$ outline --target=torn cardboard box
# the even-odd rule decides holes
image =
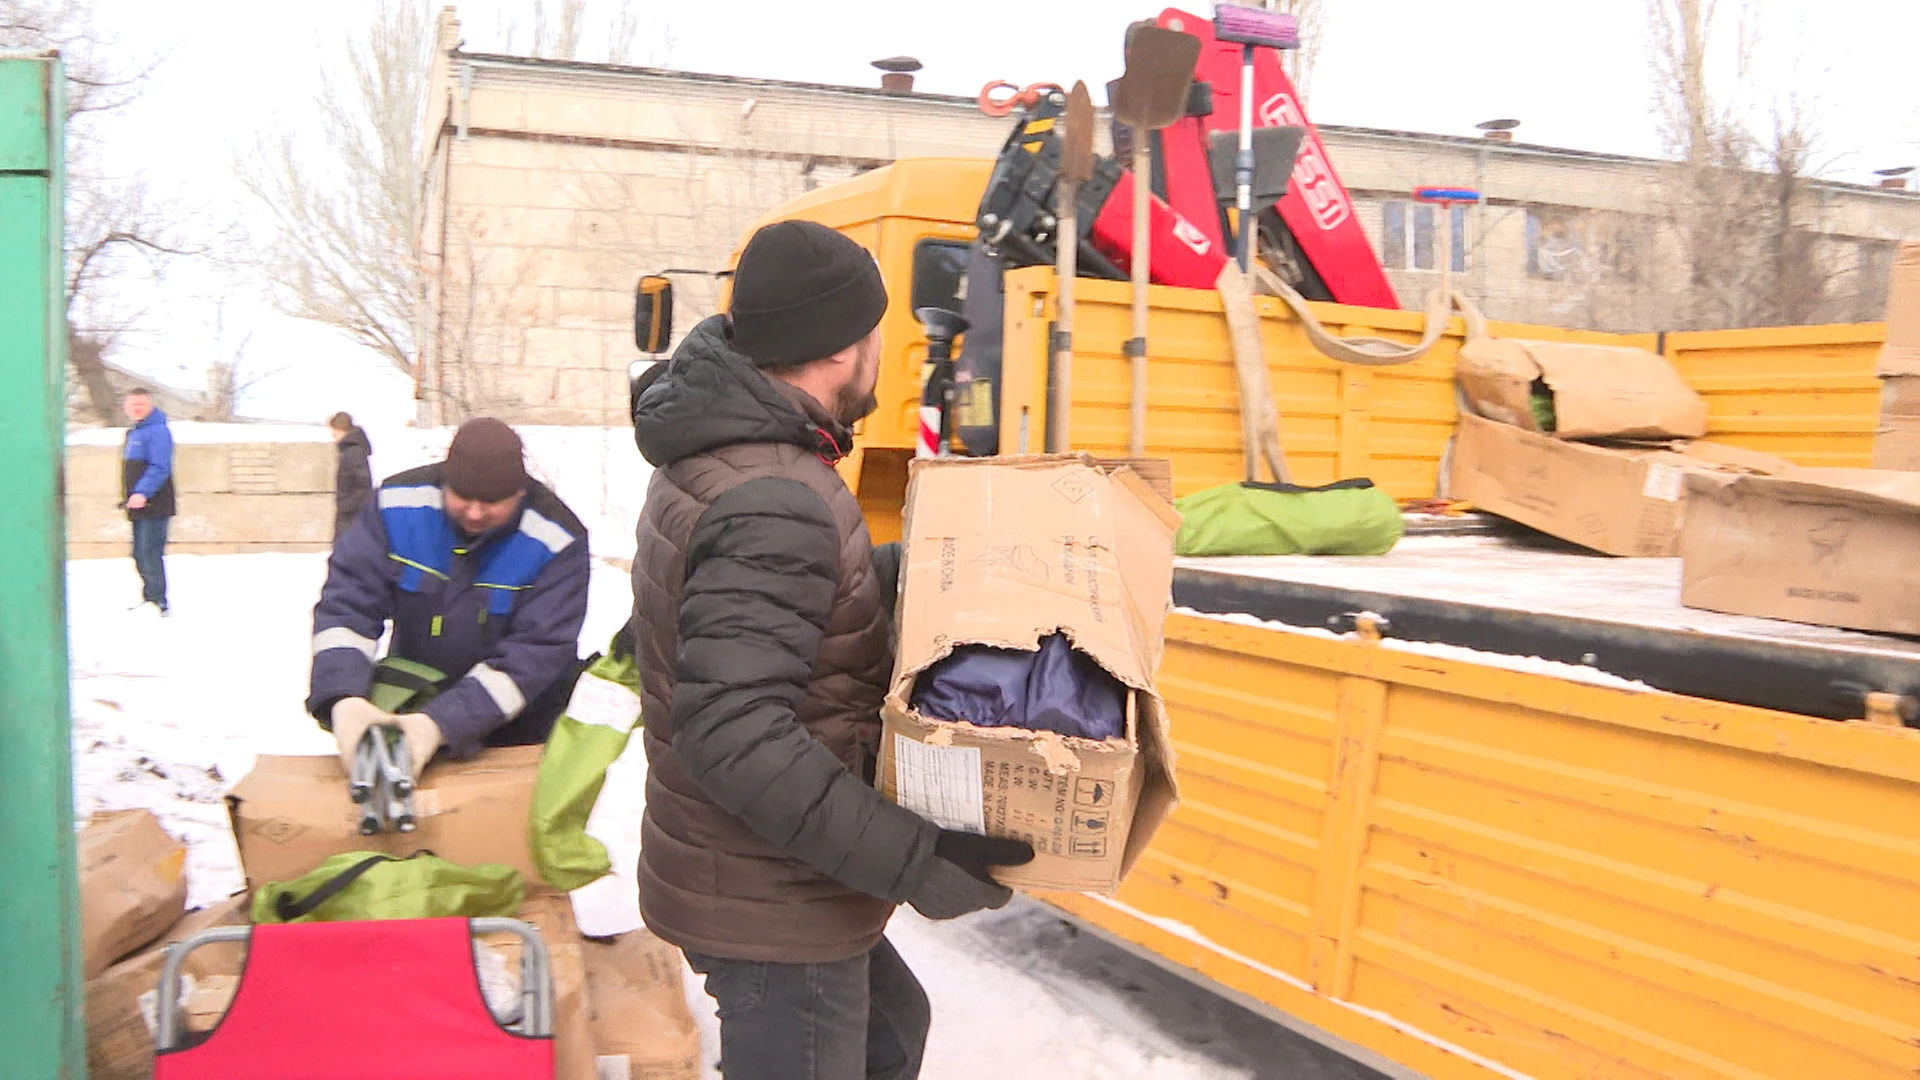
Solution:
[[[1920,376],[1920,242],[1907,241],[1899,245],[1889,283],[1886,323],[1886,339],[1879,357],[1878,370],[1883,377]]]
[[[78,836],[78,853],[81,903],[83,977],[91,978],[103,972],[115,962],[157,939],[186,913],[186,845],[167,834],[155,816],[148,810],[126,810],[97,813]]]
[[[1568,442],[1463,414],[1452,453],[1448,493],[1479,508],[1602,553],[1621,556],[1672,557],[1678,552],[1686,476],[1694,471],[1771,473],[1791,469],[1791,464],[1770,455],[1709,442],[1681,443],[1678,449],[1660,447],[1631,449]]]
[[[1475,413],[1497,422],[1562,439],[1622,438],[1639,439],[1702,438],[1707,432],[1707,405],[1665,357],[1637,348],[1476,337],[1460,348],[1456,376]],[[1551,425],[1535,409],[1536,390],[1543,391],[1551,409]]]
[[[697,1080],[701,1075],[702,1042],[686,1000],[683,961],[681,951],[643,929],[602,941],[588,940],[582,942],[599,1080]]]
[[[1018,888],[1109,892],[1119,887],[1177,798],[1166,718],[1154,685],[1171,591],[1173,542],[1179,515],[1129,468],[1106,468],[1081,455],[1038,457],[921,460],[912,466],[906,506],[897,663],[885,707],[879,781],[883,793],[944,827],[1029,840],[1037,852],[1032,863],[996,872],[1002,882]],[[922,716],[910,706],[917,677],[961,645],[983,645],[1032,651],[1057,631],[1126,688],[1125,737],[1097,741],[1011,727],[983,727]]]
[[[1913,556],[1920,547],[1920,474],[1858,469],[1802,469],[1781,477],[1697,475],[1689,478],[1690,504],[1682,540],[1682,602],[1689,607],[1859,630],[1920,635],[1920,564]]]
[[[185,939],[206,928],[247,924],[251,898],[243,893],[218,904],[192,912],[167,931],[163,942],[89,980],[85,987],[86,1038],[89,1076],[94,1080],[149,1080],[154,1058],[154,1031],[145,1015],[153,1012],[167,944]],[[239,975],[244,959],[244,945],[218,943],[191,952],[182,971],[192,980],[210,981]]]
[[[531,892],[541,883],[528,844],[528,823],[541,746],[488,749],[469,761],[429,765],[415,799],[418,826],[414,833],[359,835],[357,807],[349,800],[346,777],[336,756],[262,757],[228,797],[231,822],[249,887],[295,880],[332,855],[356,851],[383,852],[403,857],[425,849],[459,865],[506,864],[519,872]]]

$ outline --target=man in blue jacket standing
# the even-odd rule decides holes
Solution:
[[[404,735],[415,776],[440,748],[451,758],[468,758],[483,747],[542,743],[567,701],[580,670],[577,645],[586,612],[590,566],[586,529],[555,493],[526,474],[521,439],[498,419],[478,418],[457,430],[444,461],[391,476],[336,543],[315,615],[309,713],[334,733],[348,772],[362,734],[373,724],[395,724]],[[393,716],[368,700],[376,681],[407,685],[410,676],[375,666],[377,644],[389,622],[393,630],[388,654],[439,673],[424,709]]]
[[[132,554],[142,582],[142,606],[152,604],[162,616],[169,613],[164,557],[170,521],[176,510],[172,478],[173,442],[165,413],[154,406],[149,390],[137,387],[124,395],[123,410],[133,424],[126,436],[123,451],[123,506],[132,525]]]

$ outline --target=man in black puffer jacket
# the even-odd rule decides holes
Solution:
[[[785,221],[757,232],[741,256],[733,287],[732,318],[712,317],[696,327],[672,358],[644,375],[633,414],[639,448],[655,468],[638,531],[634,584],[648,777],[640,873],[642,911],[652,932],[682,948],[721,1008],[723,1074],[730,1080],[911,1080],[918,1072],[931,1015],[924,992],[882,933],[897,904],[907,902],[932,919],[1003,906],[1012,894],[990,877],[989,867],[1031,860],[1027,844],[943,830],[881,796],[872,786],[882,703],[891,669],[890,616],[898,549],[876,559],[859,504],[833,467],[851,448],[851,424],[873,411],[886,295],[874,260],[850,239],[816,224]]]

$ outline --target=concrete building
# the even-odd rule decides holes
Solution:
[[[421,419],[439,424],[484,411],[527,423],[602,424],[624,421],[633,283],[644,272],[676,271],[677,322],[683,329],[715,309],[717,281],[747,225],[788,198],[905,156],[993,156],[1010,131],[1008,120],[985,117],[971,98],[913,92],[910,76],[889,75],[892,88],[830,86],[461,52],[458,24],[450,10],[442,13],[429,88],[423,168],[429,197],[419,246],[429,281],[419,329]],[[1473,185],[1485,194],[1483,205],[1459,208],[1450,222],[1456,278],[1495,318],[1619,330],[1665,330],[1675,283],[1686,279],[1659,211],[1661,184],[1673,167],[1662,162],[1477,139],[1324,126],[1323,139],[1405,307],[1417,307],[1438,278],[1436,231],[1444,214],[1406,198],[1417,184]],[[1895,242],[1920,235],[1920,195],[1825,183],[1814,186],[1822,264],[1829,273],[1826,319],[1878,319]]]

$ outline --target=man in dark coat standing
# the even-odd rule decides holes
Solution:
[[[370,443],[363,429],[355,424],[350,414],[343,411],[335,413],[329,422],[330,432],[337,446],[336,495],[336,515],[333,537],[336,544],[372,496],[373,488],[370,464]]]
[[[521,440],[507,424],[480,417],[457,430],[444,461],[391,476],[334,547],[315,617],[308,712],[334,733],[348,771],[362,735],[371,724],[396,724],[404,734],[415,774],[442,748],[450,758],[468,758],[484,747],[543,743],[579,677],[578,639],[586,613],[590,565],[586,530],[560,498],[525,472]],[[371,686],[394,675],[376,668],[378,641],[391,622],[389,654],[440,673],[433,696],[420,711],[393,716],[370,703]]]
[[[132,423],[123,446],[123,507],[132,525],[132,553],[142,584],[142,601],[136,608],[151,605],[163,616],[170,613],[164,558],[171,517],[176,513],[175,490],[172,477],[174,445],[165,413],[154,406],[150,391],[137,387],[124,395],[123,410]]]
[[[720,1006],[722,1071],[727,1080],[910,1080],[918,1074],[931,1018],[925,992],[883,933],[898,903],[940,920],[1007,903],[1012,896],[988,868],[1031,861],[1027,843],[944,830],[882,796],[872,785],[881,726],[879,712],[892,666],[890,627],[897,559],[876,556],[859,504],[834,467],[851,448],[851,426],[875,409],[880,322],[889,301],[873,258],[849,238],[811,222],[782,222],[756,232],[739,258],[729,317],[712,317],[695,328],[672,359],[643,375],[633,415],[639,449],[654,468],[638,531],[634,589],[648,775],[640,876],[642,912],[653,933],[681,947]]]

